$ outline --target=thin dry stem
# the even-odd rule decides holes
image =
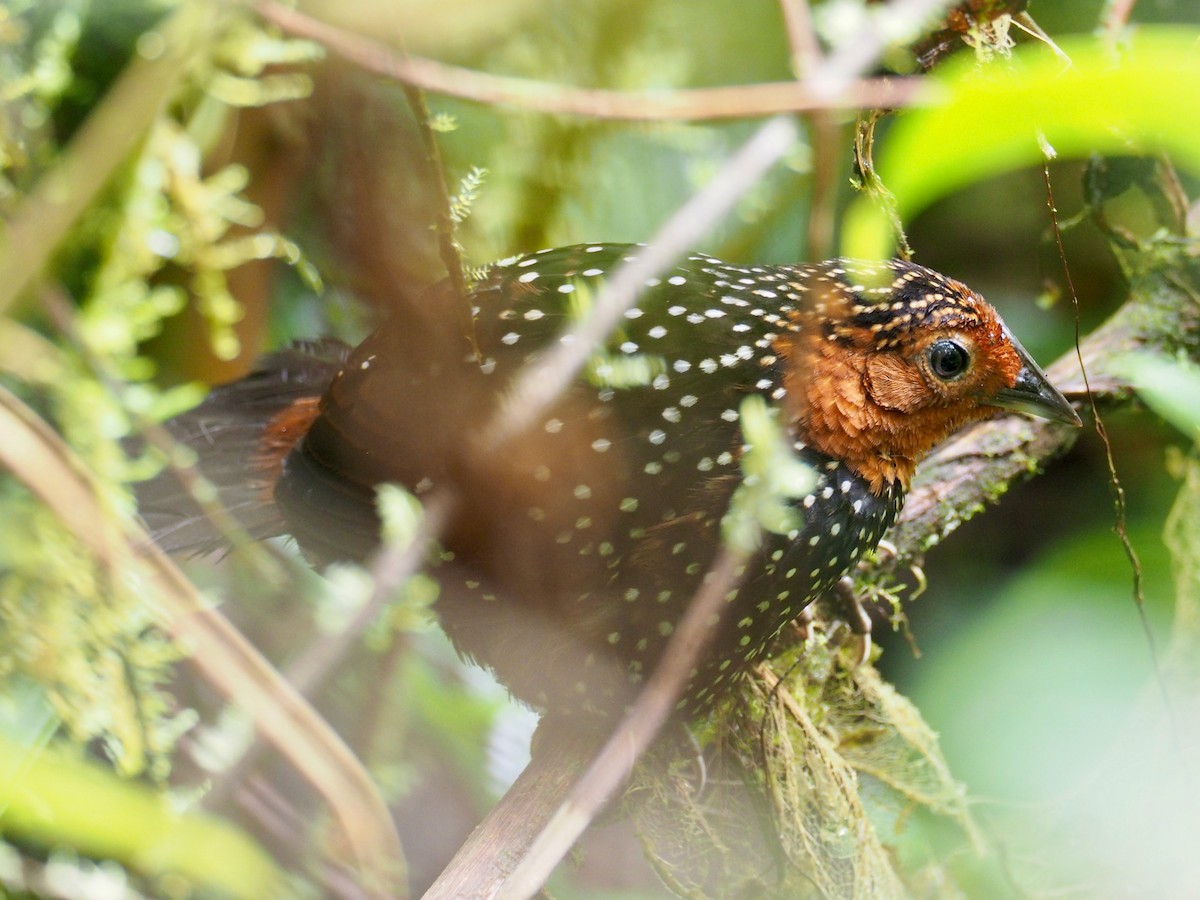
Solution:
[[[515,378],[513,386],[493,418],[481,433],[480,446],[491,451],[530,427],[565,390],[594,351],[620,322],[624,312],[633,306],[649,281],[663,272],[671,263],[696,243],[732,209],[739,199],[765,175],[790,149],[797,137],[794,125],[782,118],[769,121],[728,160],[714,179],[677,210],[658,231],[649,244],[616,270],[600,291],[589,314],[570,330],[539,360],[525,367]]]
[[[1107,37],[1111,40],[1115,40],[1127,25],[1137,0],[1109,0],[1101,17],[1101,26]]]
[[[779,0],[787,31],[791,50],[793,71],[797,79],[803,80],[806,74],[822,60],[822,51],[814,27],[811,10],[807,0]]]
[[[836,79],[839,88],[818,94],[796,82],[779,82],[701,89],[648,91],[643,92],[582,89],[525,79],[493,75],[398,52],[382,44],[324,23],[270,0],[260,0],[254,5],[259,14],[287,33],[317,41],[331,51],[373,73],[439,94],[545,113],[628,121],[703,120],[758,117],[825,108],[904,107],[916,102],[920,78]]]

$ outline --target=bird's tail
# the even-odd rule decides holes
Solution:
[[[218,503],[251,538],[264,539],[287,531],[272,494],[282,460],[308,429],[316,415],[319,400],[347,358],[351,348],[337,340],[324,340],[297,344],[266,357],[255,371],[240,380],[215,388],[201,405],[165,423],[174,440],[195,450],[198,473],[216,488]],[[168,552],[203,553],[225,546],[226,536],[202,509],[176,472],[169,469],[136,486],[140,512],[151,535]]]

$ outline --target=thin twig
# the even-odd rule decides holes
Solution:
[[[1114,529],[1119,539],[1131,569],[1133,598],[1171,730],[1177,748],[1179,741],[1174,712],[1162,667],[1156,640],[1145,607],[1142,564],[1128,534],[1126,495],[1116,467],[1112,448],[1105,424],[1098,408],[1080,346],[1080,329],[1079,302],[1062,239],[1052,187],[1048,159],[1042,167],[1052,228],[1074,314],[1074,343],[1084,385],[1097,433],[1104,448],[1106,463],[1114,500]]]
[[[807,258],[824,258],[832,252],[837,193],[836,188],[839,130],[838,123],[831,110],[813,110],[806,114],[811,152],[811,187],[805,249]],[[801,81],[822,63],[822,51],[813,24],[811,11],[807,0],[779,0],[787,29],[794,75]]]
[[[815,31],[810,7],[807,0],[779,0],[790,44],[793,71],[797,79],[801,80],[822,60],[822,50]]]
[[[379,619],[398,588],[425,564],[429,548],[433,546],[445,529],[458,503],[458,499],[450,489],[433,491],[422,503],[422,515],[415,534],[406,544],[380,546],[367,564],[372,583],[371,594],[340,632],[321,641],[286,669],[288,679],[303,695],[312,696],[329,677],[337,665],[357,643],[371,625]]]
[[[1101,16],[1101,26],[1106,36],[1111,40],[1115,40],[1127,25],[1137,0],[1109,0]]]
[[[433,182],[438,200],[435,226],[438,237],[440,254],[453,290],[455,302],[466,304],[467,287],[463,266],[455,235],[455,226],[446,174],[437,140],[430,123],[430,114],[421,88],[409,83],[403,83],[404,94],[416,120],[421,137],[429,178]]]
[[[407,543],[398,545],[382,545],[367,564],[371,579],[371,593],[341,630],[313,641],[299,657],[284,669],[283,676],[300,695],[311,701],[357,645],[370,627],[377,622],[401,585],[420,570],[426,561],[428,552],[438,541],[458,502],[457,498],[451,489],[440,489],[424,499],[421,518],[415,533]],[[205,804],[211,808],[221,808],[261,759],[267,748],[260,742],[248,746],[240,757],[216,777],[205,797]]]
[[[903,107],[916,103],[921,79],[906,78],[850,79],[838,90],[818,94],[793,81],[686,90],[628,91],[584,89],[525,79],[494,75],[415,56],[401,54],[384,45],[310,17],[270,0],[258,0],[254,7],[261,16],[289,34],[317,41],[333,52],[368,71],[390,79],[418,86],[429,92],[495,105],[504,105],[546,113],[628,121],[705,120],[728,118],[752,118],[822,108]]]

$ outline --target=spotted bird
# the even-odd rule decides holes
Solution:
[[[314,564],[364,556],[379,540],[373,490],[382,482],[396,482],[420,497],[448,488],[459,500],[431,567],[442,587],[435,609],[459,652],[490,668],[518,698],[551,712],[607,712],[624,707],[653,668],[715,555],[723,516],[743,476],[740,412],[743,399],[757,393],[776,411],[794,455],[818,474],[810,494],[792,499],[797,527],[785,534],[768,534],[715,626],[715,638],[680,702],[694,713],[720,695],[769,648],[780,630],[876,546],[899,513],[919,459],[958,427],[1007,409],[1078,425],[1078,416],[983,298],[959,282],[904,260],[743,267],[695,254],[646,286],[646,292],[568,390],[535,425],[497,449],[481,445],[479,435],[521,367],[555,343],[588,308],[605,277],[639,248],[599,243],[543,251],[499,262],[484,272],[463,307],[446,283],[430,289],[421,303],[398,311],[355,349],[328,340],[278,353],[247,379],[216,389],[204,404],[171,423],[239,520],[257,537],[291,533]],[[142,512],[160,542],[171,551],[210,549],[218,539],[173,479],[164,474],[142,490]]]

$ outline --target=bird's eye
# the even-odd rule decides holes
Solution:
[[[955,341],[947,339],[941,339],[932,344],[926,353],[930,369],[935,376],[944,381],[954,380],[965,373],[970,363],[970,356],[967,350]]]

